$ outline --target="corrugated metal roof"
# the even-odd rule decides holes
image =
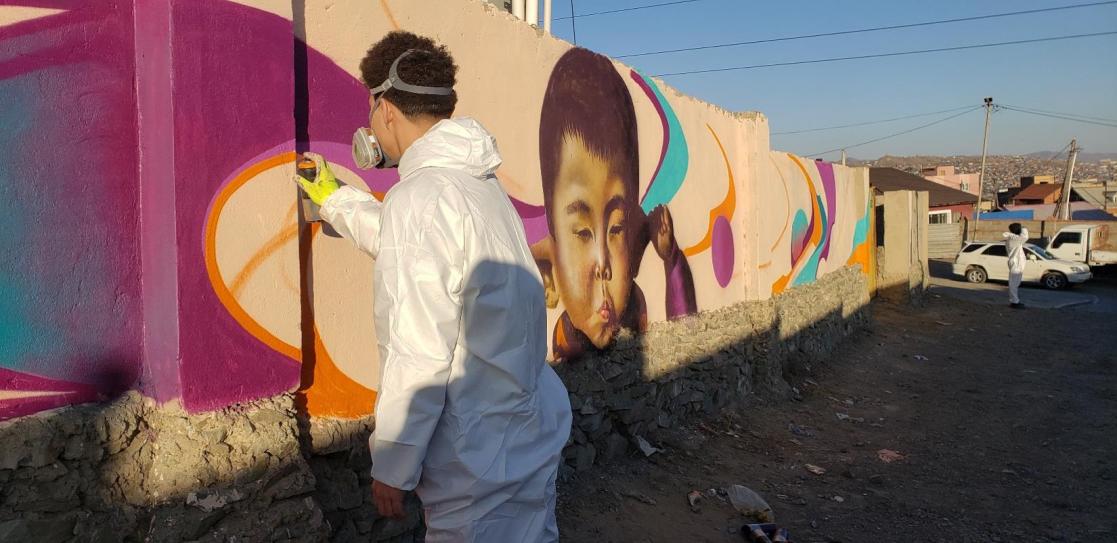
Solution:
[[[1078,195],[1084,201],[1088,202],[1104,209],[1106,207],[1105,192],[1105,188],[1100,186],[1092,187],[1084,187],[1074,186],[1072,185],[1072,193]]]

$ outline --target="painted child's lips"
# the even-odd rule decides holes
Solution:
[[[605,302],[599,309],[599,314],[602,319],[607,323],[612,321],[613,311],[609,304]]]

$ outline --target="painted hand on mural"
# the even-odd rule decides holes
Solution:
[[[657,253],[666,264],[672,264],[678,258],[683,257],[675,238],[673,220],[666,205],[661,205],[656,207],[648,217],[649,238]]]
[[[667,318],[672,320],[698,312],[693,276],[686,258],[676,241],[672,217],[666,205],[661,205],[656,207],[647,218],[648,237],[656,252],[663,261],[666,278],[665,299]]]

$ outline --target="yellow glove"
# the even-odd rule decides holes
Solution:
[[[339,189],[339,184],[324,158],[317,154],[307,152],[302,156],[314,160],[317,172],[315,179],[312,181],[305,180],[302,176],[296,175],[294,179],[311,200],[316,204],[321,206],[327,198]]]

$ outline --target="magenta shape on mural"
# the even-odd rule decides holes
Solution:
[[[728,219],[724,216],[718,216],[714,224],[712,235],[711,255],[715,277],[719,284],[723,288],[727,287],[732,277],[734,266],[734,244],[732,228]]]
[[[6,369],[0,367],[0,389],[13,394],[10,398],[0,400],[0,420],[20,416],[67,405],[102,400],[121,391],[113,390],[87,384],[50,379]],[[128,383],[122,383],[126,389]]]
[[[301,362],[273,350],[242,328],[219,300],[210,283],[205,264],[205,229],[207,213],[225,179],[268,153],[295,151],[295,70],[290,52],[295,44],[291,20],[261,10],[220,0],[196,0],[174,4],[175,155],[184,158],[176,162],[176,196],[180,291],[190,295],[180,297],[180,338],[183,405],[192,411],[213,409],[290,390],[300,384]],[[354,129],[367,123],[368,94],[363,85],[314,48],[307,48],[307,71],[310,82],[306,119],[310,150],[322,151],[349,167],[345,155]],[[391,173],[377,172],[364,179],[373,190],[385,190],[395,181]],[[219,78],[196,76],[205,73],[221,73]]]
[[[832,163],[821,161],[816,161],[815,164],[819,172],[825,194],[826,202],[826,233],[831,232],[835,223],[837,211],[835,177]],[[828,235],[823,246],[822,253],[822,259],[828,258],[830,246],[830,242],[832,237]]]

